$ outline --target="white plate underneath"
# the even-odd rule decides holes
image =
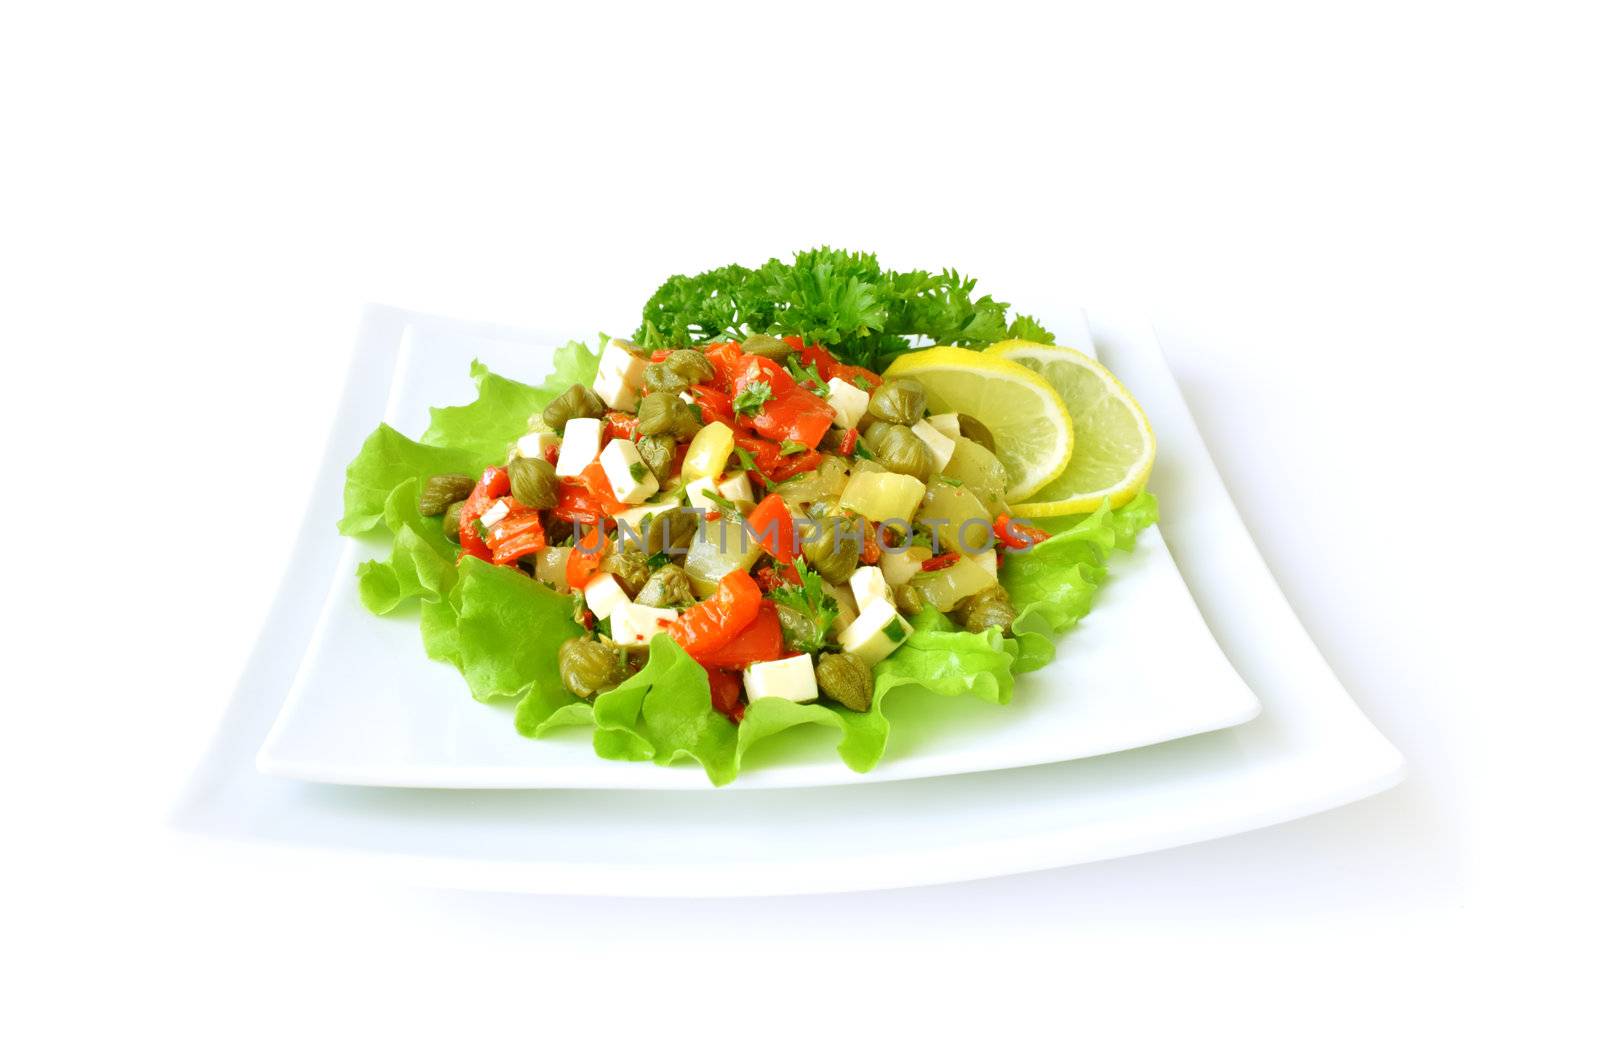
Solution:
[[[879,888],[986,877],[1153,850],[1256,828],[1336,806],[1388,788],[1403,776],[1403,759],[1350,701],[1292,614],[1238,519],[1149,330],[1139,322],[1091,313],[1089,323],[1102,357],[1125,380],[1161,427],[1162,455],[1151,487],[1161,498],[1166,543],[1204,618],[1233,665],[1265,707],[1259,718],[1239,727],[1092,759],[859,787],[640,793],[579,790],[433,790],[341,787],[266,777],[252,765],[313,635],[342,544],[327,532],[337,517],[339,474],[325,469],[290,566],[304,577],[287,580],[218,734],[175,815],[177,826],[222,840],[272,843],[315,858],[337,855],[389,867],[416,880],[469,888],[627,895],[747,895]],[[360,351],[391,347],[408,326],[461,327],[425,316],[378,308],[368,316]],[[341,415],[329,449],[352,454],[370,425]],[[475,327],[486,340],[522,346],[529,338],[516,330]]]
[[[1200,615],[1157,527],[1142,534],[1134,552],[1111,559],[1111,576],[1088,618],[1057,642],[1058,658],[1044,669],[1018,678],[1013,700],[1004,707],[911,691],[898,692],[886,709],[892,728],[886,756],[870,774],[850,771],[832,750],[837,731],[807,726],[770,738],[751,751],[734,786],[743,789],[878,782],[1050,763],[1144,746],[1239,724],[1257,715],[1260,705],[1224,657]],[[286,702],[256,761],[262,772],[310,781],[391,786],[482,788],[711,789],[703,769],[687,759],[670,767],[599,759],[590,749],[591,727],[567,729],[535,742],[520,737],[512,727],[511,701],[494,707],[473,701],[458,672],[423,655],[415,608],[376,618],[360,604],[354,570],[363,560],[389,552],[385,541],[345,542],[337,564],[320,585],[313,569],[295,568],[287,581],[327,600]],[[521,341],[463,323],[410,319],[400,334],[366,334],[346,405],[338,417],[369,431],[381,419],[415,437],[427,426],[429,407],[471,401],[470,366],[475,359],[510,377],[537,382],[548,372],[552,344]],[[1056,322],[1060,341],[1093,353],[1093,342],[1081,311]],[[336,478],[355,452],[329,447],[321,481]],[[1151,411],[1159,440],[1166,433],[1159,408]]]

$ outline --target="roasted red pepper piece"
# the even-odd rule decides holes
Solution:
[[[726,394],[701,384],[695,384],[690,387],[690,391],[700,409],[702,422],[709,423],[716,421],[732,426],[734,422],[734,416],[731,399]]]
[[[538,510],[526,506],[508,497],[506,503],[511,511],[490,528],[484,540],[491,551],[493,564],[508,565],[545,547],[546,540]]]
[[[1022,550],[1049,538],[1049,533],[1039,528],[1016,521],[1009,514],[1001,513],[993,524],[995,534],[1002,544],[1011,549]]]
[[[590,463],[578,476],[564,479],[560,482],[557,492],[557,505],[552,509],[556,516],[573,523],[595,524],[608,517],[627,509],[629,505],[616,500],[599,461]]]
[[[754,620],[762,600],[760,588],[746,571],[737,569],[724,576],[712,597],[689,608],[667,628],[668,634],[694,659],[721,649]]]
[[[807,347],[801,338],[796,336],[785,336],[784,341],[795,350],[800,362],[815,369],[824,380],[841,378],[866,390],[870,391],[883,382],[879,375],[861,367],[840,362],[822,347],[814,346]]]
[[[790,563],[799,553],[799,542],[794,521],[781,495],[769,494],[745,519],[745,523],[765,551],[782,563]]]
[[[745,708],[741,700],[742,690],[741,679],[737,674],[716,668],[709,668],[707,672],[713,709],[737,724],[743,720]]]
[[[585,532],[578,545],[574,547],[568,555],[565,571],[568,587],[575,592],[580,592],[598,570],[604,555],[603,548],[603,529],[598,525],[593,525]]]
[[[734,392],[733,384],[738,365],[745,356],[738,342],[728,342],[708,345],[704,354],[712,365],[715,375],[713,382],[716,389],[728,394]]]
[[[464,555],[470,555],[485,560],[492,560],[492,551],[485,543],[478,529],[478,518],[493,505],[496,500],[508,494],[510,490],[509,476],[505,467],[491,466],[486,468],[461,508],[458,532],[458,539]]]
[[[921,569],[928,572],[937,571],[953,566],[959,561],[962,555],[954,551],[949,551],[929,558],[921,562]]]
[[[786,655],[776,604],[769,600],[761,600],[755,619],[720,649],[704,653],[696,658],[704,667],[740,670],[755,662],[776,660]]]
[[[605,437],[607,441],[614,438],[632,439],[637,437],[637,420],[636,416],[613,410],[606,413]]]
[[[760,435],[770,440],[799,442],[810,448],[816,447],[832,423],[834,410],[823,398],[798,386],[791,375],[774,361],[760,356],[746,356],[738,362],[733,389],[736,404],[740,394],[757,385],[764,385],[771,394],[757,412],[739,418]]]

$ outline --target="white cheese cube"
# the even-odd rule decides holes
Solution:
[[[609,407],[627,412],[635,410],[639,401],[639,392],[643,384],[645,370],[649,364],[641,349],[628,342],[612,338],[601,355],[593,389]]]
[[[862,607],[860,614],[838,638],[843,649],[860,657],[870,667],[886,657],[909,637],[910,629],[891,603],[881,598],[872,598],[858,604]]]
[[[518,439],[513,450],[513,457],[544,459],[550,447],[558,447],[561,439],[554,433],[547,430],[539,430],[527,434]]]
[[[828,382],[827,402],[834,409],[834,424],[847,429],[855,427],[866,411],[870,397],[868,392],[841,378],[835,377]]]
[[[856,569],[849,578],[848,583],[859,609],[864,608],[868,601],[875,598],[892,602],[892,597],[884,574],[881,569],[874,565],[866,565]]]
[[[718,481],[716,489],[723,498],[737,502],[755,503],[753,491],[748,474],[742,471]]]
[[[586,605],[597,619],[607,619],[620,607],[631,603],[629,597],[611,573],[600,573],[592,578],[583,588],[583,592]]]
[[[971,555],[971,559],[984,569],[991,576],[997,579],[998,573],[998,565],[996,549],[990,549]]]
[[[941,431],[925,418],[912,426],[913,433],[927,445],[934,458],[935,472],[942,472],[948,464],[955,449],[956,441]]]
[[[718,507],[715,500],[722,497],[714,480],[709,477],[702,477],[691,481],[685,485],[686,504],[691,507],[702,509],[711,512],[717,511]]]
[[[479,522],[486,528],[491,527],[509,514],[509,506],[503,499],[497,501],[480,515]]]
[[[661,633],[679,617],[675,609],[650,607],[632,603],[628,603],[617,608],[611,615],[611,639],[617,644],[627,646],[646,646],[656,634]]]
[[[748,700],[752,702],[763,697],[777,697],[799,702],[814,700],[819,697],[814,668],[808,653],[793,657],[751,664],[744,670],[744,686]]]
[[[618,438],[610,441],[600,454],[600,465],[618,502],[633,504],[640,503],[655,493],[659,485],[655,476],[645,465],[634,443],[626,439]]]
[[[961,438],[961,434],[958,415],[953,412],[930,415],[926,418],[927,422],[939,431],[953,440]]]
[[[599,455],[603,433],[603,421],[593,418],[571,418],[565,425],[555,470],[558,476],[570,477],[579,475]]]

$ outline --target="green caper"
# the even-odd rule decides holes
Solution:
[[[839,584],[845,583],[856,567],[866,532],[864,525],[859,519],[834,516],[828,516],[821,519],[809,538],[802,546],[802,551],[808,563],[829,582]]]
[[[782,357],[795,353],[793,348],[782,340],[763,333],[753,333],[740,341],[740,349],[746,354],[771,358]]]
[[[676,608],[692,604],[694,596],[687,574],[680,565],[668,563],[654,572],[634,599],[637,604],[658,608]]]
[[[442,529],[447,538],[454,542],[459,542],[460,515],[465,501],[458,501],[450,504],[443,514]]]
[[[630,544],[620,549],[614,550],[602,560],[599,571],[611,573],[631,598],[639,592],[650,577],[650,568],[645,554]]]
[[[859,656],[850,653],[822,654],[816,666],[816,679],[820,693],[853,711],[864,712],[870,707],[874,684],[872,671]]]
[[[467,498],[477,482],[471,477],[442,475],[430,477],[419,493],[418,510],[423,516],[436,516],[444,513],[450,504]]]
[[[816,621],[808,614],[787,604],[776,603],[776,611],[786,648],[793,652],[809,652],[821,647],[824,639],[824,633],[818,630]]]
[[[655,514],[650,518],[642,536],[643,548],[647,554],[665,553],[671,556],[682,556],[689,549],[699,528],[699,518],[692,508],[678,507]]]
[[[922,385],[914,380],[901,378],[886,381],[872,392],[867,412],[879,420],[902,425],[911,425],[921,419],[926,409],[926,397]]]
[[[958,414],[959,429],[962,436],[979,444],[992,452],[995,450],[995,442],[992,434],[986,426],[976,419],[966,414]]]
[[[706,382],[715,376],[714,368],[704,354],[691,348],[671,351],[662,362],[653,362],[646,368],[644,377],[646,387],[652,391],[678,391],[692,384]]]
[[[574,636],[563,642],[558,651],[558,670],[564,687],[575,696],[587,700],[598,694],[616,687],[624,678],[622,661],[617,651],[596,641]]]
[[[1017,614],[1005,589],[997,584],[975,593],[957,606],[955,616],[969,632],[980,633],[991,627],[1000,627],[1003,632],[1008,631]]]
[[[926,481],[934,472],[934,458],[930,449],[911,429],[902,425],[878,422],[871,427],[877,442],[869,443],[878,463],[891,472],[907,475]]]
[[[635,443],[641,460],[656,478],[658,483],[665,482],[670,474],[672,465],[677,449],[675,440],[669,435],[642,435]]]
[[[920,590],[912,582],[907,582],[896,588],[894,592],[894,598],[896,606],[899,612],[908,617],[914,616],[921,612],[925,604],[925,600]]]
[[[567,421],[573,418],[596,418],[602,416],[606,408],[605,404],[593,390],[581,384],[574,384],[547,405],[541,415],[543,422],[553,432],[559,433],[563,431]]]
[[[519,502],[534,509],[547,509],[553,507],[557,502],[558,479],[552,465],[541,458],[519,458],[513,460],[508,467],[511,494]]]
[[[701,426],[701,422],[689,405],[671,391],[653,391],[641,400],[638,412],[638,429],[641,434],[648,435],[664,434],[682,440],[693,436]]]

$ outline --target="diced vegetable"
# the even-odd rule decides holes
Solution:
[[[718,520],[706,523],[697,535],[684,560],[684,567],[695,594],[704,595],[713,593],[724,578],[734,571],[748,572],[760,555],[760,545],[739,518],[724,516]]]
[[[707,477],[714,479],[719,477],[733,452],[734,436],[732,429],[726,424],[713,421],[700,429],[693,439],[683,461],[682,474],[686,481]]]
[[[919,545],[897,550],[884,550],[879,560],[878,565],[889,587],[897,587],[903,584],[922,571],[921,563],[933,555],[929,548]]]
[[[967,438],[956,439],[949,461],[945,466],[942,475],[959,481],[983,502],[992,517],[1002,511],[1007,482],[1004,466],[990,450],[979,443]]]
[[[956,549],[967,554],[974,554],[993,546],[993,537],[988,510],[969,489],[935,481],[928,489],[915,517],[917,524],[929,528],[939,550]]]
[[[571,589],[567,581],[566,568],[569,555],[574,551],[572,547],[547,547],[536,553],[535,568],[536,577],[558,591],[567,592]]]
[[[889,520],[909,521],[923,499],[925,484],[913,477],[898,473],[865,471],[859,468],[852,474],[840,498],[840,506],[879,523]]]
[[[919,576],[913,583],[928,604],[942,612],[950,612],[962,599],[997,584],[996,575],[969,557],[963,556],[947,567]]]

